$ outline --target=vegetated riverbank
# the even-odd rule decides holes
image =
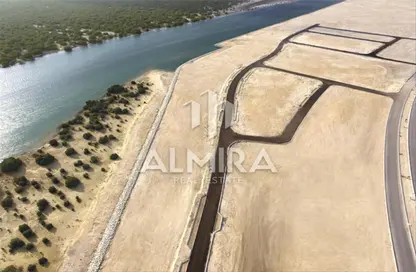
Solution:
[[[18,170],[0,174],[0,196],[2,207],[0,211],[0,224],[1,268],[11,266],[27,268],[31,263],[37,266],[38,271],[57,271],[61,264],[63,255],[70,256],[69,247],[74,244],[90,244],[94,238],[90,237],[85,241],[89,229],[98,227],[101,221],[108,222],[101,209],[112,209],[134,164],[137,155],[153,122],[172,76],[171,72],[151,71],[123,86],[115,85],[107,89],[107,95],[101,99],[87,102],[85,107],[74,119],[61,125],[58,134],[36,151],[26,153],[18,158],[23,164],[16,163]],[[14,170],[12,161],[7,168],[2,163],[2,171]],[[101,194],[100,202],[96,199]]]
[[[297,1],[298,0],[251,0],[247,1],[242,2],[244,3],[237,4],[231,7],[226,11],[230,13],[248,11],[256,9],[261,8],[267,7],[280,4],[289,3]]]
[[[134,35],[139,35],[144,32],[154,29],[179,26],[191,22],[195,22],[211,18],[219,14],[224,10],[242,1],[240,0],[208,0],[192,1],[174,0],[170,1],[156,0],[104,1],[58,1],[50,0],[32,1],[28,0],[14,1],[0,0],[0,38],[0,66],[6,67],[32,60],[47,53],[63,50],[70,52],[75,47],[101,43],[106,40]]]

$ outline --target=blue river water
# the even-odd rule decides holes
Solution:
[[[184,26],[147,32],[138,37],[130,37],[108,41],[101,45],[94,45],[84,48],[78,48],[70,53],[60,52],[44,56],[33,62],[2,69],[0,67],[0,159],[24,152],[40,143],[47,135],[55,131],[57,125],[69,119],[74,114],[81,109],[85,101],[98,98],[104,94],[107,87],[114,84],[121,84],[150,69],[174,70],[183,63],[193,58],[216,49],[215,44],[222,41],[320,9],[339,2],[338,0],[303,0],[295,2],[277,5],[248,12],[238,13],[202,22],[184,25]]]

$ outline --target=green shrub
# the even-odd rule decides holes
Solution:
[[[37,235],[33,232],[33,230],[31,229],[29,229],[23,232],[22,233],[23,236],[27,239],[29,239]]]
[[[88,140],[92,138],[94,136],[89,132],[87,132],[83,134],[83,138],[86,140]]]
[[[100,143],[98,144],[107,144],[109,141],[109,137],[106,135],[102,137],[100,137],[98,142]]]
[[[58,178],[57,177],[53,177],[52,179],[52,183],[56,185],[60,184],[60,182]]]
[[[38,182],[34,180],[35,181],[31,181],[31,185],[37,190],[40,190],[41,188],[40,184],[38,183],[40,182]]]
[[[25,246],[25,242],[19,238],[14,238],[10,241],[9,246],[9,252],[13,253],[16,250],[21,248]]]
[[[28,243],[27,245],[26,243],[25,249],[28,251],[30,251],[34,249],[35,247],[33,243]],[[29,272],[29,269],[28,270]]]
[[[46,246],[47,244],[47,246],[51,244],[51,243],[49,239],[45,237],[45,238],[42,239],[42,241]]]
[[[68,141],[72,140],[72,134],[70,133],[66,134],[63,134],[59,135],[59,138],[64,141]]]
[[[48,201],[49,200],[44,199],[40,199],[37,203],[38,210],[41,212],[47,211],[46,210],[50,205]]]
[[[96,156],[92,156],[90,160],[90,162],[94,164],[98,164],[99,162],[99,158]]]
[[[90,177],[88,173],[84,173],[83,176],[84,178],[89,179]]]
[[[88,164],[83,164],[82,166],[83,170],[87,171],[91,169],[90,165]]]
[[[85,154],[83,155],[87,155],[91,154],[90,150],[87,148],[85,148],[83,153]]]
[[[15,192],[18,194],[22,194],[25,190],[25,188],[23,187],[18,186],[14,188]]]
[[[75,177],[69,176],[67,178],[66,176],[65,186],[68,188],[72,189],[78,187],[80,184],[81,183],[79,179]]]
[[[110,134],[109,137],[110,140],[113,141],[118,139],[114,136],[114,135]]]
[[[48,259],[44,257],[41,257],[38,261],[41,266],[46,266],[48,263]]]
[[[76,117],[68,122],[70,125],[74,125],[76,124],[81,125],[83,124],[85,119],[84,118],[83,116],[79,115],[76,116]]]
[[[70,148],[66,149],[65,153],[67,156],[71,156],[77,154],[76,150],[73,148]]]
[[[128,109],[122,109],[119,107],[117,107],[113,109],[112,112],[113,113],[118,115],[127,114],[129,113]],[[128,102],[127,99],[126,101]],[[127,103],[122,103],[125,104]]]
[[[51,194],[56,194],[57,192],[57,191],[56,187],[52,186],[50,186],[48,190]]]
[[[14,203],[14,202],[11,196],[7,195],[1,202],[1,206],[6,210],[13,207]]]
[[[19,158],[11,157],[4,159],[0,164],[0,168],[1,172],[8,173],[17,171],[23,163]]]
[[[77,160],[74,164],[75,167],[80,167],[84,164],[83,163],[81,160]]]
[[[45,166],[50,164],[54,162],[55,161],[55,157],[48,153],[40,155],[38,155],[36,157],[36,163],[41,166]]]
[[[20,176],[22,177],[18,177],[14,178],[14,183],[19,186],[24,187],[28,185],[29,185],[29,181],[28,180],[25,176]]]
[[[67,147],[68,146],[68,142],[66,141],[62,141],[62,146]]]
[[[69,128],[70,126],[70,124],[68,123],[63,123],[58,127],[65,129],[65,128]]]
[[[21,226],[20,224],[18,228],[21,233],[24,233],[22,232],[32,229],[26,224],[22,224]]]
[[[115,153],[114,153],[110,155],[110,159],[113,160],[118,160],[119,159],[119,155]]]
[[[56,147],[59,146],[59,142],[55,139],[53,139],[49,141],[49,143],[52,147]]]
[[[71,201],[70,203],[67,199],[64,203],[64,206],[69,209],[70,208],[72,207]]]
[[[30,272],[36,272],[37,271],[36,264],[31,264],[29,265],[28,266],[27,271]]]
[[[51,223],[47,223],[49,224],[46,224],[45,228],[49,231],[51,231],[55,228],[53,224]]]
[[[110,87],[107,90],[107,94],[119,94],[125,92],[126,90],[123,86],[119,85],[114,85]]]

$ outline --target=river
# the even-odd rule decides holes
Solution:
[[[57,125],[67,120],[83,107],[85,101],[98,98],[104,94],[107,87],[114,84],[121,84],[150,69],[174,70],[183,63],[198,56],[216,49],[215,44],[222,41],[320,9],[339,2],[338,0],[304,0],[296,2],[277,5],[247,12],[239,13],[174,28],[157,30],[144,33],[141,36],[110,40],[100,45],[94,45],[83,48],[77,48],[71,53],[60,52],[44,56],[33,62],[2,69],[0,67],[0,159],[24,152],[40,144],[48,134],[53,133],[56,129]]]

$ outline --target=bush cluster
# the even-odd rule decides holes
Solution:
[[[87,132],[83,134],[83,138],[86,140],[88,140],[92,138],[94,136],[89,132]]]
[[[67,148],[65,152],[66,155],[68,156],[72,156],[78,153],[76,151],[75,149],[71,147],[72,148]]]
[[[55,157],[48,153],[44,154],[37,154],[35,158],[36,163],[41,166],[46,166],[54,162],[55,161]]]
[[[114,85],[110,87],[107,90],[107,94],[119,94],[125,92],[126,92],[126,90],[123,86],[119,85]]]
[[[18,170],[23,163],[19,158],[11,157],[4,159],[0,164],[0,168],[1,172],[6,173],[14,172]]]
[[[114,153],[110,155],[110,159],[113,160],[118,160],[119,159],[119,155],[115,153]]]
[[[56,147],[59,146],[59,142],[55,139],[53,139],[49,141],[49,143],[52,147]]]
[[[30,227],[26,224],[23,224],[18,227],[19,230],[25,238],[29,239],[35,236],[36,235]]]
[[[129,113],[128,109],[124,108],[124,109],[119,108],[121,107],[117,107],[113,109],[112,108],[112,113],[119,115],[123,114],[127,114]]]
[[[18,177],[14,178],[14,183],[19,186],[24,187],[28,185],[29,185],[29,181],[28,180],[25,176],[20,176],[22,177]]]
[[[98,164],[99,162],[99,158],[96,156],[91,156],[90,161],[90,162],[94,164]]]
[[[16,250],[21,248],[25,246],[25,242],[19,238],[14,238],[10,241],[9,246],[9,252],[12,253]]]
[[[100,137],[98,142],[100,143],[98,144],[107,144],[109,142],[109,138],[106,134],[105,136]]]
[[[49,200],[44,199],[40,199],[39,201],[38,199],[37,206],[39,211],[42,212],[46,211],[50,205],[48,201]]]
[[[38,261],[41,266],[46,266],[48,263],[48,259],[44,257],[41,257]]]
[[[78,187],[80,184],[81,183],[79,179],[75,177],[71,176],[67,176],[65,182],[65,186],[68,188],[72,189]]]
[[[2,207],[6,210],[7,210],[13,207],[14,203],[13,198],[9,195],[6,196],[6,197],[2,199],[1,204]]]
[[[74,166],[77,167],[81,167],[83,164],[84,163],[80,160],[76,160],[78,161],[74,162]]]

